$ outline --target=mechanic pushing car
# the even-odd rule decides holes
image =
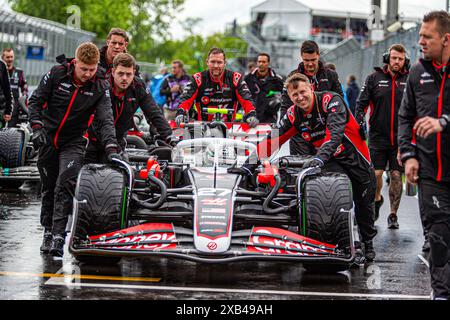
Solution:
[[[14,109],[11,120],[9,123],[9,127],[14,127],[18,123],[20,114],[24,114],[28,115],[27,105],[28,95],[28,86],[24,75],[24,71],[14,65],[15,60],[15,56],[13,48],[5,48],[2,52],[2,59],[6,64],[8,69],[8,73],[10,78],[10,84],[13,95],[14,101]],[[25,99],[24,105],[21,105],[19,101],[20,92]]]
[[[375,221],[379,216],[379,212],[384,200],[381,194],[383,183],[383,174],[388,166],[390,174],[390,180],[389,193],[391,213],[388,217],[388,229],[399,229],[397,214],[403,190],[402,175],[403,170],[397,160],[399,151],[397,137],[398,121],[398,113],[408,77],[410,60],[406,54],[406,48],[400,44],[395,44],[384,54],[383,59],[385,66],[381,68],[375,68],[375,72],[368,76],[357,101],[355,116],[358,124],[365,123],[366,113],[370,106],[370,118],[369,147],[375,170],[377,181],[377,186],[375,202]]]
[[[450,147],[450,14],[445,11],[434,11],[425,15],[420,31],[419,44],[425,57],[411,68],[399,114],[399,139],[401,159],[405,166],[405,174],[409,182],[413,184],[418,184],[420,213],[424,229],[424,233],[428,235],[430,250],[429,256],[432,293],[434,300],[450,300]]]
[[[226,56],[224,50],[217,48],[212,48],[208,54],[207,62],[208,70],[194,74],[190,82],[186,87],[180,98],[180,105],[177,113],[176,122],[179,127],[183,121],[194,103],[196,106],[198,121],[212,121],[212,116],[205,115],[202,111],[205,108],[216,108],[234,110],[234,113],[225,120],[233,122],[236,116],[238,103],[242,106],[246,114],[244,119],[252,128],[256,127],[259,123],[253,103],[251,93],[241,74],[225,69],[226,63]]]
[[[0,87],[1,91],[0,96],[0,124],[2,127],[5,123],[10,121],[11,119],[14,108],[14,102],[13,95],[10,84],[9,80],[9,76],[6,64],[0,59]]]
[[[115,158],[122,159],[119,154],[120,148],[115,137],[114,124],[108,82],[104,79],[103,70],[98,68],[99,50],[93,43],[83,43],[77,48],[74,59],[66,59],[62,56],[57,57],[61,64],[52,68],[44,77],[29,100],[30,120],[33,131],[33,145],[39,149],[38,167],[42,183],[42,198],[41,223],[45,230],[41,251],[56,256],[62,257],[65,240],[65,232],[69,214],[72,212],[73,198],[77,177],[82,166],[87,142],[84,136],[92,115],[96,115],[94,122],[102,123],[99,127],[102,142],[109,161]]]
[[[301,50],[300,50],[302,62],[299,65],[297,69],[292,71],[289,76],[296,74],[303,74],[307,76],[311,84],[312,89],[319,92],[330,91],[335,92],[344,98],[344,96],[337,72],[327,67],[320,59],[320,48],[316,42],[309,40],[302,43]],[[293,104],[285,88],[282,95],[281,118],[283,118],[287,111]],[[299,145],[302,141],[297,141],[297,136],[294,136],[290,142],[290,151],[291,155],[301,154],[302,151]]]
[[[127,131],[133,128],[133,116],[140,107],[149,125],[153,125],[162,139],[169,144],[175,146],[178,140],[172,134],[172,130],[159,107],[157,106],[152,97],[146,90],[144,81],[135,75],[136,62],[133,56],[126,53],[122,53],[117,55],[114,59],[112,72],[109,78],[112,93],[111,100],[117,139],[122,151],[125,152]],[[87,148],[85,160],[86,163],[106,162],[104,147],[99,140],[99,131],[102,126],[98,127],[99,123],[93,123],[88,131],[89,135],[89,144]]]
[[[323,167],[330,170],[334,167],[342,168],[351,180],[355,207],[355,214],[364,247],[366,261],[371,262],[376,257],[372,239],[378,234],[374,226],[374,201],[376,184],[374,170],[372,165],[368,148],[365,142],[359,135],[359,126],[339,94],[332,92],[314,92],[307,76],[297,73],[288,78],[285,85],[290,98],[294,104],[288,111],[280,123],[277,136],[270,134],[267,139],[258,144],[258,154],[260,159],[268,157],[292,137],[297,134],[301,155],[311,155],[315,156],[304,165],[303,169],[311,167]]]

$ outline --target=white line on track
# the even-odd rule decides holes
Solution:
[[[321,297],[350,298],[373,299],[385,299],[408,300],[429,300],[431,296],[409,295],[381,294],[346,293],[320,292],[296,291],[286,291],[264,290],[250,290],[236,289],[214,288],[186,287],[156,286],[135,285],[115,284],[87,283],[72,283],[60,278],[55,278],[46,282],[46,285],[74,287],[80,289],[84,287],[112,289],[126,289],[137,290],[160,291],[170,291],[193,292],[216,293],[247,294],[258,294],[288,296]]]
[[[429,268],[430,268],[429,263],[423,256],[424,255],[418,255],[419,258],[423,263],[424,264]]]

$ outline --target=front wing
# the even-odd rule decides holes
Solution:
[[[231,245],[228,251],[219,254],[215,253],[210,254],[196,250],[194,246],[194,236],[192,230],[175,227],[171,224],[163,223],[148,223],[114,232],[90,237],[84,241],[75,244],[72,238],[68,247],[73,255],[129,257],[163,256],[207,263],[222,263],[251,260],[263,260],[320,263],[351,263],[354,259],[354,248],[351,244],[351,256],[345,256],[337,250],[335,246],[307,238],[287,230],[268,227],[254,227],[249,230],[234,231],[231,236]],[[215,242],[212,238],[209,245],[214,251]]]
[[[6,168],[0,168],[0,181],[36,181],[36,182],[40,181],[40,177],[38,169],[36,166],[23,166],[25,167],[11,168],[12,169]]]

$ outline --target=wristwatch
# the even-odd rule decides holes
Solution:
[[[439,118],[439,123],[444,130],[445,130],[447,126],[450,119],[449,120],[448,116],[441,116],[443,117]]]

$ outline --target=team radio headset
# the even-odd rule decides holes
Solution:
[[[394,47],[395,46],[391,46],[388,51],[383,54],[383,62],[384,64],[388,64],[390,63],[390,59],[391,55],[390,54]],[[406,52],[405,59],[405,63],[404,68],[408,70],[410,69],[411,65],[411,60],[408,54]]]

